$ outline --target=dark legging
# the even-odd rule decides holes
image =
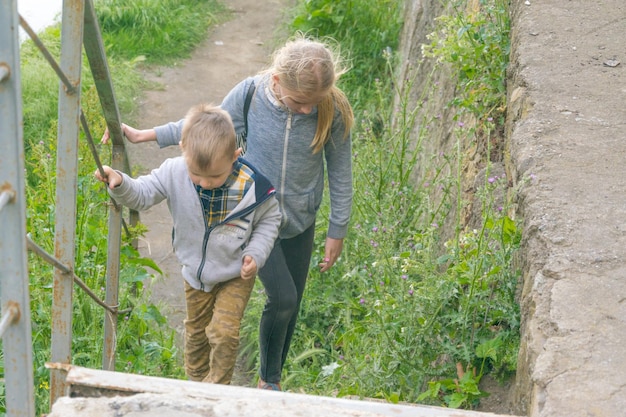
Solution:
[[[286,360],[294,330],[305,286],[313,248],[315,224],[299,235],[289,239],[278,239],[265,265],[259,272],[259,276],[264,286],[267,299],[260,323],[260,338],[259,342],[260,352],[260,378],[266,382],[279,383],[281,378],[281,372]]]

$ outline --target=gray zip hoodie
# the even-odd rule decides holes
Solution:
[[[229,112],[238,134],[244,130],[243,107],[248,87],[253,79],[257,88],[249,109],[246,159],[268,178],[276,188],[282,219],[279,237],[290,238],[301,233],[313,224],[323,196],[325,164],[328,170],[331,210],[327,235],[332,238],[344,238],[347,232],[352,202],[351,137],[344,138],[344,126],[340,114],[336,111],[330,139],[325,146],[323,152],[314,155],[310,146],[317,127],[317,107],[309,114],[294,114],[276,100],[269,88],[269,73],[249,78],[241,82],[230,91],[220,106]],[[157,143],[162,147],[179,144],[183,120],[156,127]]]
[[[260,174],[246,161],[241,161],[255,171],[253,184],[233,211],[220,223],[210,228],[207,226],[200,198],[193,183],[188,175],[187,164],[182,156],[165,160],[159,168],[155,169],[149,174],[134,179],[120,172],[123,177],[123,184],[108,192],[117,202],[138,211],[143,211],[166,199],[173,221],[173,246],[177,257],[182,266],[182,275],[191,287],[209,292],[216,283],[227,281],[239,276],[244,255],[250,255],[254,259],[259,270],[263,267],[274,245],[278,232],[281,217],[274,189],[267,179]]]

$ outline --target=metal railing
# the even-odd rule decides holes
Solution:
[[[55,268],[53,283],[51,362],[71,364],[73,288],[75,284],[105,310],[104,346],[102,364],[104,370],[114,370],[117,315],[127,313],[118,309],[121,236],[122,228],[128,231],[121,208],[112,200],[109,218],[106,288],[105,300],[101,300],[74,272],[76,227],[78,160],[78,138],[82,129],[97,166],[102,172],[102,166],[86,119],[80,106],[81,76],[83,47],[88,60],[112,142],[111,167],[129,173],[130,169],[121,129],[121,122],[92,0],[63,0],[60,63],[56,62],[37,35],[18,13],[16,0],[0,2],[0,292],[2,307],[0,326],[4,352],[6,408],[8,416],[35,416],[32,343],[27,252],[31,251]],[[19,44],[19,25],[27,33],[59,78],[59,86],[54,256],[49,254],[26,235],[26,213]],[[65,373],[52,369],[50,377],[50,405],[66,393]],[[138,212],[130,211],[130,223],[138,221]]]
[[[34,393],[33,360],[31,337],[30,304],[28,285],[26,242],[23,143],[20,78],[19,69],[19,50],[16,2],[0,2],[0,45],[0,208],[0,295],[2,311],[1,322],[5,375],[5,403],[7,415],[31,417],[35,415]]]

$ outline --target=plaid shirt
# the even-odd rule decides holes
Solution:
[[[254,181],[252,176],[253,171],[246,165],[237,160],[233,165],[233,170],[222,186],[211,190],[207,190],[197,185],[195,186],[201,201],[207,226],[211,228],[224,220],[227,216],[239,203]]]

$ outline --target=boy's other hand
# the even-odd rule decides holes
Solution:
[[[255,277],[257,272],[257,265],[255,260],[251,256],[245,255],[243,261],[242,266],[240,271],[242,279],[247,280]]]

